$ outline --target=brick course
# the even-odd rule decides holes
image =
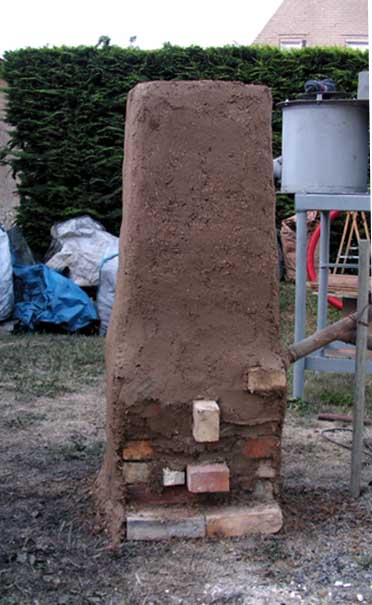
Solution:
[[[278,504],[273,502],[269,504],[252,504],[248,506],[225,506],[208,510],[204,513],[197,510],[193,511],[186,511],[178,507],[157,508],[153,507],[130,512],[127,516],[126,522],[127,540],[166,540],[172,538],[202,538],[207,537],[214,538],[239,537],[247,535],[260,533],[264,534],[275,533],[281,529],[283,522],[282,512]]]

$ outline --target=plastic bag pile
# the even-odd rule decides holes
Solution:
[[[118,260],[118,238],[108,233],[101,224],[87,216],[83,216],[54,225],[51,230],[52,243],[47,255],[47,264],[35,263],[25,241],[17,228],[9,232],[10,237],[0,226],[0,321],[15,319],[30,330],[34,330],[44,326],[56,325],[70,332],[75,332],[100,319],[100,335],[106,333],[114,298]],[[90,298],[82,288],[98,288],[96,305]]]
[[[99,282],[99,272],[100,264],[104,258],[118,253],[118,238],[108,233],[102,225],[88,216],[83,216],[60,223],[55,224],[51,229],[52,243],[48,253],[47,266],[61,273],[68,274],[69,278],[78,285],[84,287],[97,286]]]

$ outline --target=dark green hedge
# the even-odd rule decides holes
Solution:
[[[286,53],[272,47],[229,47],[202,49],[198,47],[183,48],[165,45],[162,49],[155,51],[113,47],[96,48],[92,47],[27,49],[6,53],[3,68],[9,95],[8,121],[15,127],[9,149],[3,151],[18,177],[21,202],[18,219],[31,246],[42,253],[49,243],[49,227],[56,221],[87,213],[101,221],[112,233],[118,233],[121,219],[121,175],[125,104],[128,92],[137,82],[161,79],[205,79],[238,80],[248,83],[264,84],[272,88],[274,104],[302,92],[305,79],[331,77],[336,81],[338,88],[356,94],[358,72],[367,68],[369,54],[351,50],[310,48]],[[273,154],[280,155],[281,111],[275,110],[273,114]],[[278,219],[288,212],[285,202],[278,200]]]

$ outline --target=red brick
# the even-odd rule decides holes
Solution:
[[[228,492],[230,488],[229,483],[230,473],[229,469],[225,463],[213,463],[215,464],[192,465],[188,465],[187,470],[187,486],[189,491],[193,493],[203,493]]]
[[[267,458],[273,457],[277,451],[280,446],[280,441],[277,437],[271,436],[262,436],[264,437],[252,438],[248,439],[243,449],[243,454],[248,457],[256,459]]]
[[[236,537],[258,533],[269,534],[278,532],[281,528],[283,523],[283,519],[281,509],[277,503],[271,503],[240,507],[236,506],[226,507],[209,512],[206,516],[208,537]]]
[[[152,446],[150,442],[146,440],[138,440],[129,442],[123,449],[122,455],[124,460],[139,461],[152,459],[154,451]]]

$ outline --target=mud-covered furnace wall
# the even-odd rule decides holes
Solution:
[[[271,96],[268,88],[228,82],[199,81],[195,82],[155,82],[136,85],[129,95],[126,120],[123,217],[117,292],[107,340],[108,400],[107,449],[98,484],[99,504],[113,533],[123,530],[127,508],[140,503],[198,502],[203,504],[270,495],[276,490],[280,461],[280,444],[286,385],[280,346],[277,266],[271,140]],[[196,465],[227,465],[229,491],[193,492],[185,485],[164,486],[164,470],[184,472]],[[218,442],[196,442],[193,432],[193,402],[200,400],[217,402],[220,412]]]

